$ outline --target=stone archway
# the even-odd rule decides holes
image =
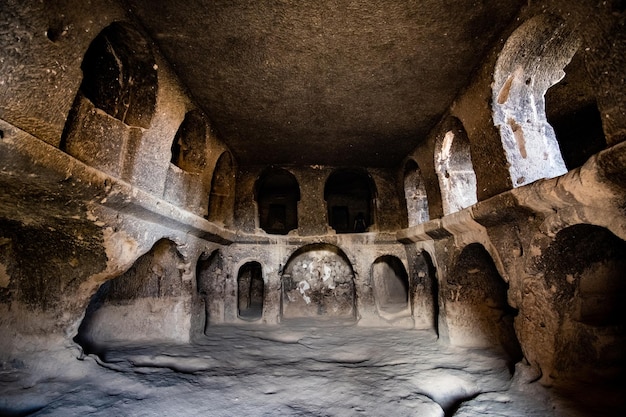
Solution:
[[[238,274],[237,281],[238,295],[237,300],[238,316],[245,320],[257,320],[262,317],[265,293],[265,287],[261,263],[254,261],[246,263],[240,267]]]
[[[443,212],[444,215],[454,213],[472,205],[477,202],[477,183],[471,157],[470,143],[461,121],[453,117],[448,117],[442,127],[442,133],[436,141],[434,162],[440,188]]]
[[[206,165],[206,144],[207,126],[202,114],[199,110],[193,110],[187,113],[176,134],[171,147],[171,162],[183,170],[192,173],[202,173]]]
[[[235,194],[235,169],[233,159],[230,153],[226,151],[220,155],[216,163],[211,182],[211,188],[209,197],[208,214],[208,220],[226,226],[230,226],[232,222],[233,217]]]
[[[428,199],[424,180],[420,169],[417,163],[410,159],[405,165],[404,174],[404,194],[407,207],[408,225],[410,227],[429,221],[429,210]]]
[[[318,318],[356,319],[356,300],[353,268],[345,254],[336,246],[319,243],[305,246],[296,251],[290,258],[285,267],[282,277],[282,318],[299,318],[303,317]]]
[[[103,283],[91,299],[75,340],[88,352],[96,350],[100,344],[147,340],[189,340],[191,329],[190,317],[182,306],[190,302],[191,294],[183,279],[183,272],[178,266],[184,262],[175,243],[167,239],[162,239],[155,243],[149,252],[139,257],[129,269],[119,276]]]
[[[440,315],[441,319],[439,329],[449,340],[452,345],[468,347],[480,347],[495,348],[502,351],[507,361],[511,366],[522,358],[521,348],[514,329],[514,319],[518,312],[507,303],[508,286],[500,275],[489,253],[481,244],[472,243],[462,250],[440,289],[441,308]]]
[[[375,298],[377,307],[380,313],[384,314],[386,313],[393,314],[401,312],[405,310],[409,313],[409,284],[408,275],[402,262],[397,257],[389,255],[385,255],[376,259],[372,265],[371,272]]]
[[[76,158],[113,176],[122,177],[124,173],[132,168],[126,158],[129,149],[133,149],[141,138],[143,129],[149,128],[156,108],[156,99],[158,86],[157,67],[151,44],[132,25],[122,22],[115,22],[102,30],[98,36],[93,40],[85,54],[82,63],[83,79],[66,122],[60,141],[59,148]],[[109,132],[103,136],[103,131]]]
[[[530,325],[539,326],[539,331],[530,333],[532,339],[529,344],[533,349],[533,356],[543,356],[542,370],[560,383],[584,380],[600,381],[619,380],[626,369],[626,307],[623,302],[626,294],[626,242],[603,227],[587,224],[578,224],[559,231],[552,242],[544,251],[538,263],[544,273],[547,290],[545,296],[554,310],[539,317],[539,323],[528,320]],[[537,340],[542,340],[541,332],[554,344],[548,350],[553,358],[547,358],[545,348],[537,354]],[[571,349],[574,344],[578,349]],[[529,326],[527,333],[532,331]]]
[[[300,188],[295,176],[285,169],[275,168],[270,168],[261,174],[255,185],[255,197],[258,207],[259,225],[261,229],[270,234],[279,234],[284,235],[298,227],[298,213],[297,208],[300,197]]]

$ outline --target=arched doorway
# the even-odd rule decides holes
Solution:
[[[544,250],[539,264],[545,274],[546,285],[551,291],[548,295],[551,302],[555,321],[549,329],[554,344],[551,351],[553,355],[550,376],[561,383],[584,380],[598,382],[619,380],[626,370],[626,309],[624,302],[626,295],[626,243],[605,228],[587,224],[578,224],[559,231],[550,245]],[[573,345],[578,349],[571,349]]]
[[[261,318],[263,310],[265,289],[261,263],[254,262],[248,262],[241,266],[238,273],[237,283],[238,287],[238,316],[243,319],[248,320],[257,320]]]
[[[439,287],[435,268],[431,257],[428,252],[414,245],[405,246],[409,263],[409,272],[411,277],[409,294],[414,322],[417,329],[431,329],[438,333],[439,308]]]
[[[142,340],[176,339],[183,340],[188,338],[191,329],[180,325],[188,322],[188,316],[179,305],[187,300],[190,295],[183,279],[183,272],[178,266],[184,262],[175,243],[167,239],[161,239],[153,245],[150,251],[138,258],[128,270],[119,276],[103,283],[91,300],[89,304],[75,340],[88,352],[96,351],[100,344]]]
[[[192,173],[202,173],[206,165],[206,144],[207,126],[202,114],[199,110],[193,110],[187,113],[176,134],[171,147],[171,162],[183,170]]]
[[[404,174],[404,191],[407,208],[408,222],[408,226],[411,227],[429,221],[429,211],[428,200],[424,180],[422,176],[421,171],[417,163],[410,159],[405,165]]]
[[[375,298],[377,307],[382,313],[397,313],[408,309],[409,305],[409,284],[408,275],[402,262],[396,256],[385,255],[376,259],[372,266],[371,272]]]
[[[107,173],[119,177],[123,175],[127,149],[134,149],[134,143],[141,138],[141,129],[149,128],[155,110],[158,83],[156,65],[151,45],[132,25],[121,22],[114,22],[100,32],[90,45],[84,56],[82,63],[83,79],[66,122],[59,146],[62,150],[82,161]],[[105,126],[111,132],[103,137],[102,130]]]
[[[233,217],[234,205],[235,171],[232,157],[229,152],[222,153],[217,161],[213,174],[209,198],[208,215],[208,220],[226,226],[231,225]]]
[[[299,249],[291,256],[284,269],[282,277],[282,316],[287,319],[303,317],[322,318],[352,319],[356,317],[354,274],[351,264],[345,254],[335,246],[321,243],[308,245]]]
[[[508,286],[500,275],[490,255],[482,245],[474,242],[463,249],[450,273],[447,277],[441,292],[442,314],[451,344],[470,347],[489,347],[501,349],[510,367],[522,358],[521,349],[514,328],[514,321],[517,311],[507,304],[507,296]]]
[[[439,136],[435,146],[435,168],[439,181],[444,215],[454,213],[477,203],[476,178],[471,158],[470,143],[462,123],[454,117],[449,117],[441,128],[446,133]]]
[[[255,197],[258,206],[259,222],[259,227],[269,234],[278,234],[285,235],[291,230],[297,229],[298,225],[298,217],[297,206],[300,199],[300,191],[298,183],[293,174],[284,169],[276,168],[270,168],[260,176],[255,185]]]
[[[197,290],[205,305],[205,329],[210,324],[220,324],[224,322],[225,318],[225,309],[224,305],[225,295],[225,283],[228,275],[225,269],[224,260],[222,255],[217,249],[209,254],[202,254],[197,263],[196,270]]]

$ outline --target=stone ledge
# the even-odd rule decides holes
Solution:
[[[21,208],[19,201],[25,200],[24,196],[46,198],[48,205],[38,210],[48,210],[55,205],[61,216],[76,219],[76,215],[85,216],[84,210],[65,210],[64,206],[72,205],[85,207],[94,205],[118,211],[145,221],[156,223],[193,235],[208,241],[224,244],[229,244],[234,241],[235,233],[217,226],[191,212],[184,210],[126,182],[108,175],[81,162],[55,147],[48,144],[0,119],[0,183],[8,185],[3,189],[13,191],[13,195],[4,196],[13,204],[0,212],[3,216],[20,217],[19,211],[25,208],[30,209],[41,204],[41,201],[26,201]]]

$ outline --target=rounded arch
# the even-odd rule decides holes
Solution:
[[[543,327],[536,322],[532,323],[536,328],[528,330],[550,333],[555,343],[549,351],[554,353],[552,358],[543,358],[542,369],[558,379],[586,379],[598,382],[623,375],[626,361],[626,308],[623,302],[626,295],[626,242],[604,227],[587,224],[577,224],[560,230],[549,245],[544,249],[538,265],[544,273],[548,294],[554,314],[554,321],[549,324],[544,316],[536,317]],[[572,344],[580,347],[575,351],[571,349]]]
[[[376,190],[373,180],[366,171],[358,169],[338,169],[331,173],[326,182],[323,195],[327,205],[329,224],[337,233],[359,233],[366,232],[368,228],[375,224],[375,206]]]
[[[85,316],[74,339],[88,353],[97,352],[100,343],[115,341],[130,341],[185,338],[180,333],[180,323],[186,321],[177,305],[180,299],[191,295],[183,277],[184,272],[177,266],[185,262],[178,249],[176,243],[164,237],[155,243],[149,251],[137,258],[129,269],[117,276],[103,283],[92,297],[86,310]],[[146,300],[158,300],[160,307],[156,312],[149,307],[153,303]]]
[[[356,300],[353,268],[346,254],[338,246],[322,243],[317,243],[301,247],[292,254],[283,269],[282,280],[282,317],[289,318],[308,317],[350,319],[356,319]]]
[[[234,192],[235,188],[235,169],[232,156],[227,150],[221,154],[216,163],[212,178],[209,199],[208,213],[207,217],[209,221],[222,224],[226,226],[230,225],[233,219],[234,203],[235,196]]]
[[[440,188],[444,215],[454,213],[472,205],[477,202],[477,185],[471,157],[470,143],[461,121],[454,117],[449,117],[444,122],[441,129],[443,134],[438,135],[435,145],[435,155],[434,162]]]
[[[396,313],[408,309],[409,305],[409,278],[405,267],[402,261],[395,256],[389,255],[384,255],[377,258],[373,263],[371,267],[371,275],[375,299],[377,307],[382,313]]]
[[[421,171],[418,165],[414,160],[410,159],[405,163],[403,180],[404,192],[407,207],[408,225],[410,227],[430,221],[428,199],[425,184]]]
[[[518,312],[508,304],[508,285],[499,273],[491,256],[482,244],[472,243],[464,248],[457,257],[453,266],[445,279],[445,287],[441,288],[442,313],[446,329],[452,345],[502,348],[510,367],[522,358],[521,348],[514,329],[514,318]]]
[[[259,227],[268,233],[286,235],[290,230],[298,229],[298,217],[297,206],[300,199],[300,190],[298,182],[293,174],[283,168],[269,167],[260,175],[255,184],[254,189],[254,197],[257,202],[259,219]]]
[[[551,178],[564,174],[567,170],[553,129],[546,119],[545,92],[564,77],[564,68],[570,61],[579,47],[580,41],[567,27],[565,21],[559,17],[549,14],[543,14],[534,17],[522,24],[508,39],[498,57],[495,69],[492,95],[493,101],[493,118],[495,126],[499,128],[513,186],[518,187],[543,178]]]
[[[265,285],[262,265],[256,261],[248,261],[239,268],[237,278],[237,300],[238,316],[245,320],[257,320],[262,317],[265,294]]]
[[[410,245],[405,247],[409,261],[410,281],[410,291],[409,295],[411,303],[412,313],[416,328],[421,329],[433,329],[438,335],[439,305],[439,284],[437,276],[437,270],[432,256],[426,248]]]
[[[93,40],[85,54],[81,67],[83,71],[83,79],[80,90],[96,107],[101,109],[111,116],[129,125],[145,128],[150,127],[150,123],[155,110],[157,89],[157,68],[151,45],[132,25],[122,22],[115,22],[102,30],[98,36]]]
[[[171,147],[171,163],[186,171],[194,173],[201,173],[205,169],[206,163],[206,147],[207,125],[201,111],[197,110],[193,110],[186,113],[185,117],[176,134]]]
[[[132,25],[122,22],[114,22],[99,33],[92,41],[85,54],[82,63],[83,79],[67,118],[59,144],[60,149],[87,164],[115,177],[123,178],[132,173],[142,128],[149,128],[155,111],[158,82],[156,65],[151,45]],[[103,136],[103,130],[109,133]]]
[[[224,302],[225,296],[225,283],[228,276],[224,259],[219,249],[212,250],[214,251],[202,253],[197,262],[196,269],[196,284],[197,290],[200,296],[204,301],[205,309],[205,332],[209,324],[219,324],[224,322],[225,314]]]

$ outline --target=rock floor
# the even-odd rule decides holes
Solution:
[[[432,332],[423,331],[339,326],[317,323],[295,322],[277,327],[252,325],[232,327],[220,326],[210,328],[208,334],[191,344],[112,344],[80,360],[73,359],[44,362],[33,368],[19,360],[4,365],[0,373],[0,415],[69,416],[419,416],[575,416],[575,412],[552,400],[548,390],[535,383],[523,383],[512,377],[506,363],[495,352],[455,348],[443,345]]]

